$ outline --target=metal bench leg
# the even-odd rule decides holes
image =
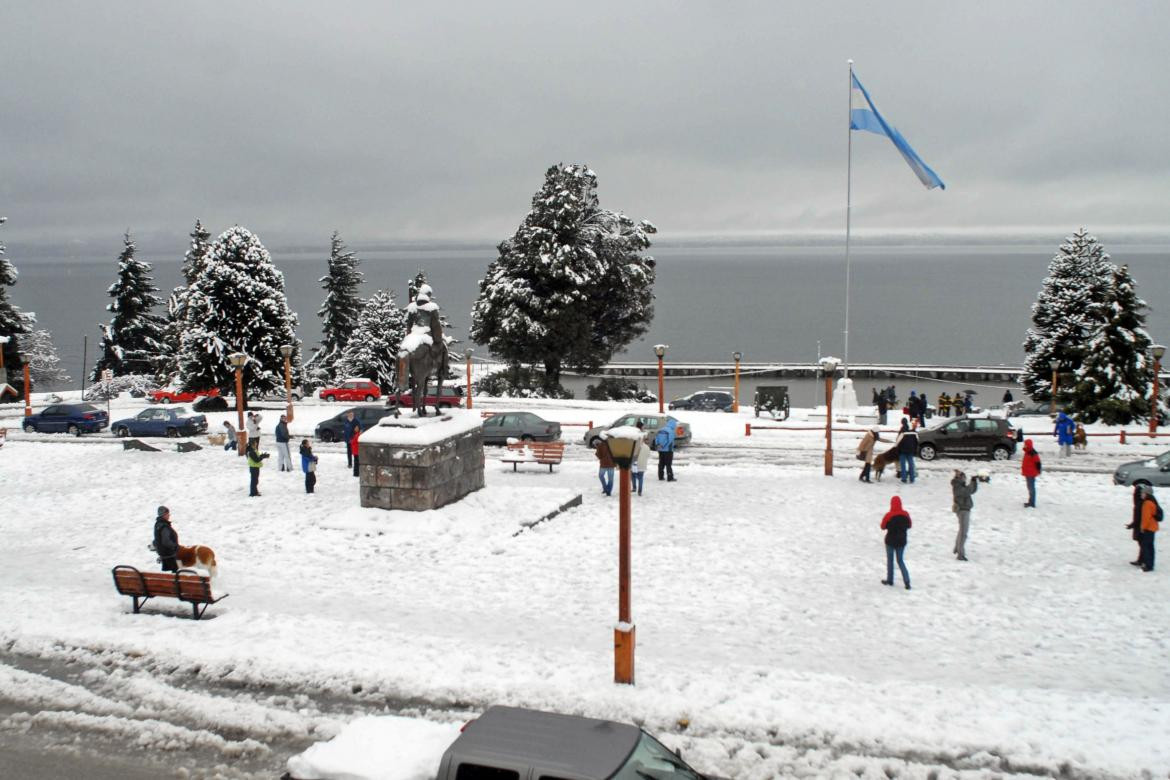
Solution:
[[[139,614],[140,610],[140,604],[138,596],[133,596],[133,610],[134,614]]]
[[[518,471],[517,470],[518,464],[517,462],[513,462],[514,472]]]

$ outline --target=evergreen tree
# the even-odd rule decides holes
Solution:
[[[14,286],[17,282],[18,276],[17,270],[5,256],[6,247],[0,242],[0,335],[10,339],[2,347],[5,367],[9,384],[19,391],[23,391],[23,365],[18,338],[22,335],[31,332],[36,318],[31,314],[22,312],[10,302],[6,288]],[[8,218],[0,217],[0,225],[6,222]]]
[[[113,315],[108,325],[101,326],[103,335],[99,348],[98,357],[90,377],[90,381],[97,381],[104,369],[110,369],[115,375],[136,374],[152,374],[161,368],[166,352],[163,318],[153,312],[161,302],[151,276],[151,265],[136,258],[136,247],[128,230],[124,237],[124,247],[118,259],[118,280],[108,288],[108,294],[115,300],[105,307]]]
[[[178,372],[178,349],[181,333],[181,324],[185,318],[186,296],[188,288],[198,276],[209,246],[208,241],[210,234],[197,218],[193,231],[189,235],[191,240],[181,268],[184,283],[174,288],[167,302],[168,315],[164,342],[167,350],[167,359],[159,380],[167,381]]]
[[[245,353],[250,359],[243,370],[247,391],[268,391],[284,385],[284,360],[279,348],[283,345],[293,345],[293,364],[299,372],[299,344],[295,336],[296,316],[289,308],[282,275],[257,237],[245,228],[235,226],[222,233],[209,248],[187,293],[178,357],[180,386],[188,390],[218,388],[225,393],[234,394],[234,370],[228,363],[228,355],[237,351]]]
[[[472,313],[470,337],[513,365],[532,362],[544,366],[546,390],[558,389],[562,366],[593,371],[646,331],[653,314],[654,259],[640,253],[649,247],[656,228],[646,220],[636,224],[627,216],[600,208],[596,192],[596,175],[584,165],[555,165],[547,170],[543,187],[533,197],[532,208],[513,236],[498,245],[498,257],[490,264]]]
[[[405,335],[405,316],[397,306],[392,291],[378,291],[363,305],[356,328],[336,364],[339,377],[365,377],[379,385],[383,391],[391,390],[396,384],[398,349]]]
[[[1136,293],[1136,285],[1125,265],[1113,272],[1107,303],[1103,310],[1105,322],[1089,340],[1082,365],[1075,373],[1076,380],[1072,396],[1072,406],[1080,420],[1090,423],[1102,418],[1108,424],[1130,424],[1136,418],[1148,417],[1152,377],[1152,361],[1148,356],[1151,340],[1144,328],[1147,305]]]
[[[1032,308],[1033,327],[1028,330],[1024,343],[1025,363],[1020,382],[1032,398],[1038,400],[1049,399],[1051,395],[1052,360],[1060,361],[1062,372],[1076,372],[1081,368],[1089,339],[1094,336],[1103,324],[1115,267],[1096,239],[1081,228],[1061,246],[1049,266],[1049,273]]]
[[[349,250],[341,239],[339,232],[335,231],[332,236],[327,275],[319,280],[326,292],[326,296],[318,312],[322,322],[322,344],[305,366],[317,381],[326,382],[340,378],[342,374],[337,365],[358,324],[362,309],[362,302],[359,296],[362,274],[358,270],[359,260],[354,252]]]
[[[52,386],[67,385],[73,381],[61,365],[59,355],[52,341],[51,331],[46,330],[35,330],[19,338],[21,349],[29,358],[30,379],[34,387],[47,385]]]

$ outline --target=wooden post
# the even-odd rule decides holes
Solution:
[[[294,418],[294,413],[293,400],[291,392],[291,355],[285,355],[285,372],[286,394],[286,414],[288,422],[292,422]]]
[[[628,467],[619,468],[619,625],[614,629],[615,667],[615,683],[634,685],[634,657],[635,629],[632,622],[631,611],[630,575],[631,561],[630,475]]]
[[[664,414],[664,375],[663,358],[660,354],[658,357],[658,400],[659,414]]]
[[[243,393],[242,368],[235,368],[236,402],[238,419],[237,438],[237,452],[238,456],[244,456],[247,444],[247,434],[244,421],[243,406]]]
[[[1119,444],[1127,444],[1126,434],[1125,430],[1123,428],[1119,434]]]
[[[472,392],[472,349],[466,350],[466,409],[473,409]]]
[[[739,414],[740,383],[740,369],[741,353],[737,352],[734,355],[734,390],[732,412]]]
[[[30,367],[27,361],[23,365],[25,411],[25,416],[31,416],[33,412],[31,407],[30,396],[31,381],[30,376]]]
[[[826,445],[824,457],[824,474],[827,476],[833,476],[832,425],[832,382],[835,371],[831,373],[826,370],[825,374],[827,410],[825,435]]]
[[[1153,384],[1153,393],[1151,401],[1151,406],[1148,431],[1151,438],[1156,438],[1156,432],[1158,424],[1159,410],[1158,411],[1159,391],[1159,373],[1161,368],[1159,355],[1155,354]],[[1156,347],[1156,349],[1161,349],[1161,347]]]
[[[752,436],[751,430],[752,426],[750,422],[745,424],[745,436],[748,437]]]

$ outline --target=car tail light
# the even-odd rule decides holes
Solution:
[[[676,428],[676,436],[680,437],[685,435],[684,427],[680,426]]]
[[[88,420],[92,420],[96,419],[96,414],[94,413],[86,413],[83,415],[83,419]]]

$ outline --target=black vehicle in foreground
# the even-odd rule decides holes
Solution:
[[[917,431],[919,446],[918,458],[929,461],[941,456],[987,458],[997,460],[1007,460],[1015,453],[1017,442],[1016,432],[1005,419],[983,416],[964,416],[948,419],[929,428]]]
[[[360,425],[363,431],[377,424],[382,418],[393,414],[397,411],[393,408],[362,406],[357,406],[346,410],[318,424],[315,430],[315,438],[325,442],[336,442],[342,440],[344,428],[346,423],[346,416],[347,412],[353,412],[355,421]]]

